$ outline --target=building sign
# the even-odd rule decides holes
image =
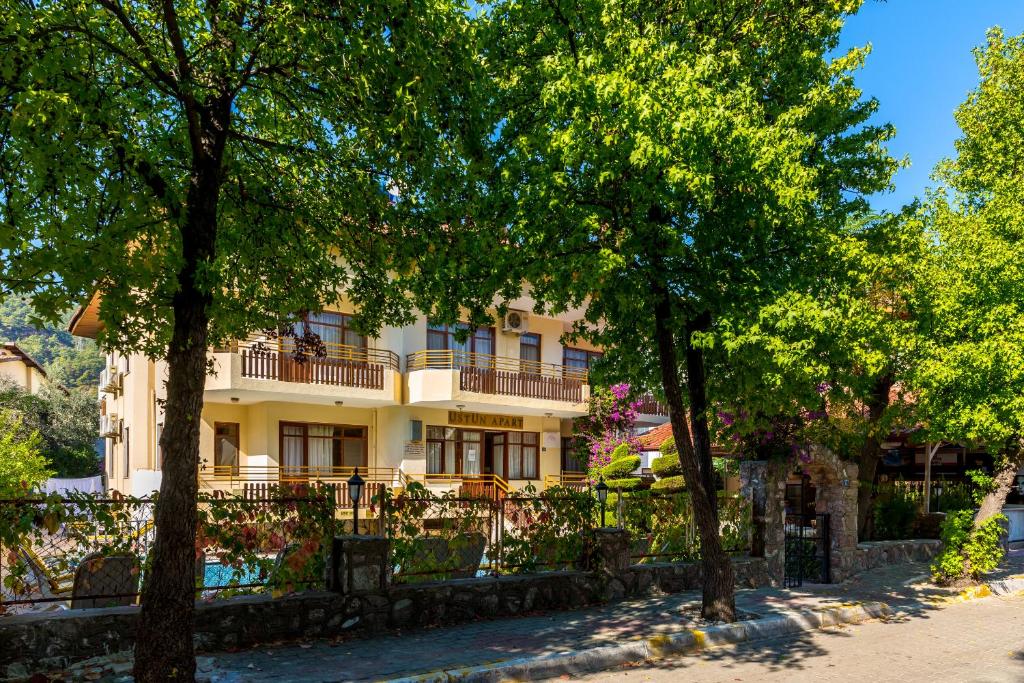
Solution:
[[[421,441],[410,441],[405,441],[404,450],[404,458],[411,460],[419,460],[425,458],[425,444]]]
[[[492,428],[499,429],[514,429],[519,430],[523,429],[523,417],[487,414],[457,411],[448,411],[448,424],[470,427]]]

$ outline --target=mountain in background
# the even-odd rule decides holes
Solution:
[[[12,341],[44,367],[50,380],[70,389],[93,388],[98,384],[100,373],[104,365],[104,355],[91,339],[76,338],[66,331],[66,323],[70,316],[70,311],[60,326],[45,325],[38,328],[33,321],[33,311],[29,302],[20,298],[10,297],[0,302],[0,341]]]

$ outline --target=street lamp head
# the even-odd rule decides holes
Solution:
[[[359,476],[358,467],[356,467],[352,476],[348,480],[348,491],[350,499],[353,505],[358,505],[364,485],[364,480]]]
[[[609,488],[607,484],[603,481],[603,476],[601,476],[598,483],[595,487],[597,495],[598,500],[602,505],[606,502],[608,494]]]

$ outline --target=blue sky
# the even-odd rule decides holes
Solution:
[[[848,21],[842,35],[843,47],[871,43],[873,50],[865,67],[857,73],[856,80],[866,96],[874,96],[881,102],[877,120],[893,122],[897,132],[889,148],[897,159],[909,154],[911,166],[898,172],[894,179],[895,191],[872,198],[873,208],[895,210],[919,195],[932,183],[929,177],[937,161],[954,153],[953,142],[960,135],[952,113],[977,83],[977,72],[971,48],[983,44],[988,27],[1000,25],[1008,35],[1024,32],[1024,0],[867,0],[860,13]]]

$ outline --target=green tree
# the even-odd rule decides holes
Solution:
[[[99,413],[95,395],[85,388],[69,391],[48,384],[38,394],[32,394],[13,382],[0,379],[0,408],[17,414],[26,428],[37,433],[40,440],[39,448],[48,465],[57,477],[82,477],[100,474],[100,464],[94,447],[98,437],[98,425]]]
[[[956,142],[956,157],[940,164],[935,175],[944,183],[931,198],[924,217],[932,232],[934,249],[920,282],[921,330],[926,341],[924,358],[913,377],[930,438],[978,444],[987,447],[995,458],[995,471],[974,517],[973,535],[992,539],[990,520],[999,514],[1018,470],[1024,463],[1024,264],[1020,257],[1024,249],[1024,134],[1020,124],[1024,116],[1024,36],[1005,37],[1000,29],[992,29],[985,46],[975,51],[981,82],[955,113],[962,135]],[[964,578],[971,575],[970,561],[964,561]]]
[[[40,451],[41,439],[37,431],[26,429],[20,416],[16,412],[0,407],[0,497],[12,498],[22,496],[52,476],[52,472],[47,468],[47,463]]]
[[[67,314],[56,325],[40,320],[27,300],[13,296],[0,300],[0,340],[12,341],[44,367],[50,380],[70,389],[81,387],[95,388],[104,362],[103,355],[93,340],[76,338],[66,331]]]
[[[492,9],[486,53],[497,82],[500,119],[493,153],[499,167],[491,196],[511,272],[528,280],[539,306],[558,311],[581,307],[584,316],[573,332],[607,348],[607,366],[638,387],[660,387],[669,410],[680,462],[699,528],[704,576],[703,615],[731,621],[735,616],[732,567],[719,539],[704,354],[709,331],[718,319],[746,320],[781,290],[803,289],[827,261],[827,248],[850,214],[865,207],[860,195],[886,187],[895,164],[883,148],[892,128],[865,125],[877,104],[862,100],[851,75],[867,52],[858,48],[830,59],[845,17],[859,8],[860,1],[730,0],[723,2],[500,2]]]
[[[168,0],[157,5],[134,1],[0,0],[0,291],[31,297],[36,312],[53,323],[71,306],[101,292],[102,345],[167,360],[168,375],[162,447],[164,458],[151,570],[145,580],[136,646],[135,676],[138,681],[194,679],[193,631],[196,474],[207,347],[256,330],[294,322],[297,313],[337,302],[341,288],[361,311],[361,331],[372,333],[386,320],[399,325],[409,319],[409,307],[390,275],[407,269],[393,248],[416,225],[438,223],[431,197],[458,198],[451,186],[461,178],[462,142],[473,123],[467,86],[475,81],[471,28],[465,7],[456,0],[426,0],[369,2]]]
[[[881,456],[881,444],[895,425],[913,423],[913,403],[901,395],[919,347],[912,306],[916,276],[927,249],[921,224],[912,207],[896,215],[857,216],[833,239],[828,265],[807,289],[787,291],[762,307],[754,318],[721,319],[712,331],[713,341],[707,360],[716,367],[711,394],[717,398],[730,425],[720,424],[729,437],[736,436],[751,457],[781,456],[795,459],[800,446],[814,441],[858,465],[860,481],[858,492],[858,527],[863,539],[871,533],[874,481]]]

